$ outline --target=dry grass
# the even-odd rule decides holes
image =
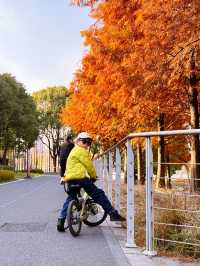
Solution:
[[[200,210],[200,197],[191,198],[187,196],[183,195],[183,193],[177,193],[170,191],[163,191],[163,193],[154,193],[154,206],[173,209],[181,209]],[[188,228],[163,225],[155,225],[155,237],[160,238],[167,239],[175,241],[182,241],[196,244],[200,244],[200,229]],[[136,185],[135,188],[135,236],[136,244],[141,247],[145,246],[145,186]],[[171,224],[182,225],[189,225],[200,226],[200,213],[192,213],[168,210],[155,210],[155,217],[154,218],[155,222],[167,223]],[[171,242],[155,241],[156,250],[162,255],[167,255],[183,257],[187,257],[200,258],[200,247],[189,245],[177,244]],[[122,185],[121,213],[126,216],[126,185]],[[123,225],[126,227],[126,224]],[[114,192],[113,197],[114,199]]]

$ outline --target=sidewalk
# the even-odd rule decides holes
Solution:
[[[190,263],[182,262],[175,258],[163,257],[156,256],[154,257],[149,257],[144,255],[143,252],[142,248],[125,248],[126,240],[126,229],[121,228],[120,226],[116,224],[111,222],[107,219],[108,220],[101,225],[104,226],[109,226],[110,230],[112,231],[113,235],[116,239],[120,245],[122,249],[129,261],[130,265],[135,266],[199,266],[200,264],[199,262]]]

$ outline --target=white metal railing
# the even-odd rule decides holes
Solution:
[[[134,233],[134,215],[135,211],[134,196],[134,155],[131,143],[131,139],[138,138],[145,138],[146,146],[146,152],[145,156],[146,166],[146,245],[144,253],[149,256],[153,256],[157,253],[154,249],[154,218],[153,195],[153,154],[152,150],[151,137],[160,136],[168,136],[191,135],[195,135],[200,134],[200,129],[191,129],[189,130],[182,130],[164,131],[152,132],[132,133],[127,136],[115,145],[101,154],[98,159],[95,163],[97,170],[98,176],[102,176],[102,187],[107,193],[109,199],[112,200],[112,174],[113,168],[112,153],[115,152],[115,206],[118,211],[120,209],[121,195],[120,190],[121,168],[121,158],[119,149],[120,145],[126,143],[127,149],[127,236],[126,247],[136,247]],[[170,241],[165,239],[157,238],[157,240]],[[107,185],[104,181],[108,178]],[[107,160],[106,155],[109,159],[107,165]],[[171,241],[172,242],[178,242],[180,241]],[[185,242],[180,242],[182,243],[189,243]]]

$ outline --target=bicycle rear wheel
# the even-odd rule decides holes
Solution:
[[[71,200],[68,207],[67,215],[68,227],[71,234],[75,237],[79,235],[81,230],[82,224],[82,223],[80,219],[80,215],[78,203],[76,200]]]
[[[88,214],[89,214],[86,219],[83,220],[84,224],[85,224],[92,227],[100,225],[106,218],[107,217],[107,213],[104,210],[100,205],[96,203],[92,203],[91,205],[90,203],[88,210]]]

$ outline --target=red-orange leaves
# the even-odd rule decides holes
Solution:
[[[107,145],[109,140],[111,144],[132,131],[157,129],[157,120],[160,113],[165,113],[165,129],[176,129],[184,127],[189,123],[187,89],[183,82],[183,77],[187,71],[187,60],[184,61],[184,67],[181,67],[180,58],[174,59],[173,57],[180,48],[186,46],[188,42],[199,38],[200,5],[197,0],[177,0],[173,1],[153,0],[137,0],[73,1],[76,5],[90,5],[94,4],[90,14],[97,22],[88,29],[82,32],[88,51],[82,59],[82,66],[76,72],[72,86],[73,96],[70,104],[63,110],[63,120],[65,124],[70,124],[76,131],[87,130],[92,134],[100,135],[103,142]],[[198,52],[197,50],[197,59],[199,60]]]

